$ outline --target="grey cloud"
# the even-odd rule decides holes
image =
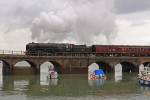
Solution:
[[[49,9],[48,8],[48,4],[51,2],[48,0],[31,0],[33,1],[29,0],[1,0],[0,3],[0,20],[1,24],[5,25],[10,30],[16,29],[24,27],[29,27],[31,25],[32,21],[35,17],[36,16],[38,16],[41,11]]]
[[[123,14],[137,12],[143,11],[150,10],[150,0],[114,0],[114,12],[119,14]]]
[[[83,43],[89,43],[95,40],[92,40],[92,37],[96,37],[101,34],[103,34],[108,40],[110,36],[116,32],[117,26],[116,28],[115,18],[114,14],[111,11],[113,3],[112,0],[0,0],[0,27],[1,25],[5,26],[6,31],[1,33],[6,33],[10,34],[12,32],[10,31],[19,30],[25,28],[30,28],[31,26],[32,38],[41,42],[50,40],[50,42],[59,41],[61,42],[67,38],[73,38],[73,39]]]
[[[54,7],[54,9],[53,9],[48,12],[44,11],[45,12],[41,12],[40,16],[38,16],[33,20],[32,25],[31,32],[32,30],[32,38],[42,42],[45,41],[62,41],[69,37],[76,39],[77,42],[84,43],[88,43],[88,44],[94,41],[96,41],[92,38],[102,34],[109,40],[110,36],[115,33],[117,28],[115,22],[115,17],[111,11],[112,0],[67,0],[63,0],[63,2],[60,2],[58,3],[59,0],[55,0],[50,6]],[[108,6],[109,4],[109,8]]]

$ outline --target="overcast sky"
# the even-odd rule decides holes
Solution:
[[[0,46],[1,50],[5,49],[10,50],[25,50],[25,45],[30,42],[64,42],[82,44],[115,44],[132,45],[130,44],[137,45],[150,45],[150,0],[0,0]]]

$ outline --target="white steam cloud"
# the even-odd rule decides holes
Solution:
[[[112,36],[115,36],[116,30],[115,17],[112,12],[113,6],[112,0],[52,0],[50,6],[49,12],[45,11],[41,12],[40,16],[36,18],[33,20],[31,29],[32,33],[32,39],[42,42],[47,42],[45,41],[52,42],[56,42],[67,41],[75,40],[76,43],[84,43],[88,44],[90,43],[94,43],[95,39],[99,39],[96,37],[100,36],[104,37],[109,41]]]

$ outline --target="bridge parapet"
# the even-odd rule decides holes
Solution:
[[[25,51],[19,51],[7,50],[0,50],[0,55],[25,55]]]

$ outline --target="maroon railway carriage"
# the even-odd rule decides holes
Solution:
[[[150,46],[138,46],[132,45],[134,46],[128,45],[92,45],[92,51],[95,52],[96,55],[99,56],[150,56]]]

